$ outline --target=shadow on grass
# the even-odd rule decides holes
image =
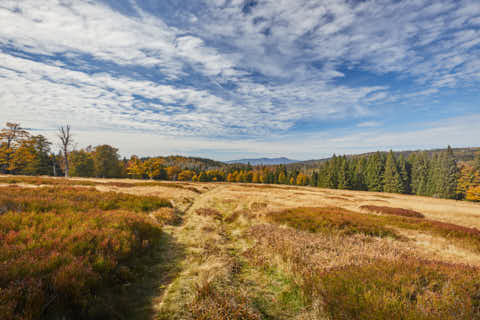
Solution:
[[[185,250],[183,246],[177,243],[174,237],[164,232],[162,235],[160,246],[150,254],[143,257],[135,262],[134,268],[137,278],[130,283],[118,286],[101,296],[101,302],[98,307],[101,311],[90,319],[110,319],[121,320],[132,319],[136,320],[153,319],[158,314],[158,310],[155,310],[155,305],[158,305],[165,290],[168,286],[177,276],[180,271],[180,262],[185,258]]]

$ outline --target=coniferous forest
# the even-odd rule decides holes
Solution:
[[[53,146],[58,142],[48,140],[45,136],[32,134],[18,124],[7,123],[0,133],[0,173],[16,175],[33,175],[111,178],[127,178],[161,180],[205,182],[224,182],[280,184],[319,187],[324,188],[411,194],[439,198],[480,201],[480,152],[471,160],[457,159],[451,147],[439,152],[418,151],[409,153],[408,157],[397,155],[392,151],[353,156],[334,156],[312,168],[302,168],[297,165],[283,165],[255,166],[239,164],[228,164],[208,159],[178,156],[140,158],[136,156],[121,158],[118,148],[108,145],[89,146],[82,149],[73,148],[74,143],[69,143],[64,152],[53,153]]]

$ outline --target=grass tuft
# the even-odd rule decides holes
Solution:
[[[206,217],[211,217],[217,220],[221,220],[223,219],[223,215],[217,210],[212,208],[200,208],[195,211],[195,213],[198,215]]]
[[[261,314],[256,310],[254,308],[248,297],[230,288],[222,287],[221,283],[217,283],[214,281],[205,281],[197,287],[196,296],[190,307],[190,311],[192,315],[192,319],[201,320],[223,320],[227,319],[232,320],[258,320],[262,319]]]

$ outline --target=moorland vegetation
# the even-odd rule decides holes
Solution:
[[[325,188],[412,194],[439,198],[480,201],[480,153],[472,160],[459,160],[451,147],[439,152],[418,151],[409,153],[407,159],[401,154],[379,152],[355,156],[333,156],[326,161],[320,162],[313,168],[280,165],[266,166],[255,166],[235,164],[227,164],[207,159],[178,156],[143,158],[133,156],[129,159],[121,159],[117,148],[108,145],[90,146],[83,149],[72,149],[67,146],[63,152],[56,154],[51,151],[52,142],[41,135],[32,135],[18,124],[8,123],[0,133],[0,173],[37,176],[42,175],[60,176],[65,174],[74,177],[125,178],[179,181],[206,182],[224,182],[277,184],[320,187]]]

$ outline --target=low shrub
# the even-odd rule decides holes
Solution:
[[[0,319],[38,319],[49,314],[61,317],[67,315],[88,318],[89,311],[98,300],[98,293],[104,289],[129,280],[129,263],[132,259],[143,255],[159,244],[161,233],[159,225],[154,223],[148,216],[124,211],[111,212],[91,211],[80,214],[73,212],[9,212],[0,216],[0,301]]]
[[[251,228],[245,237],[256,240],[254,246],[245,252],[244,256],[254,265],[278,269],[288,272],[293,280],[300,287],[306,308],[314,310],[319,304],[322,308],[310,318],[368,320],[372,319],[427,320],[439,319],[443,320],[480,319],[480,281],[478,277],[479,268],[458,264],[453,264],[417,259],[410,252],[400,250],[391,243],[380,239],[367,241],[365,235],[357,234],[349,237],[309,233],[289,228],[287,229],[272,225],[259,225]]]
[[[371,236],[384,237],[388,236],[393,237],[399,237],[393,230],[381,224],[377,223],[376,217],[350,211],[339,207],[301,207],[275,212],[271,212],[267,214],[267,219],[278,224],[285,224],[294,228],[311,232],[329,233],[336,232],[348,235],[359,233]]]
[[[480,252],[480,230],[476,228],[471,228],[443,222],[431,220],[411,218],[391,217],[396,219],[389,219],[384,221],[401,228],[431,233],[453,241],[457,244],[468,249],[474,250],[476,252]]]
[[[99,183],[93,181],[81,180],[77,180],[58,178],[39,177],[31,176],[33,177],[25,176],[13,176],[9,177],[0,177],[0,183],[13,184],[18,184],[25,183],[23,184],[42,185],[48,185],[67,186],[71,185],[88,186],[94,186]]]
[[[364,320],[379,319],[400,319],[404,320],[433,319],[480,319],[480,283],[478,279],[479,269],[460,265],[456,265],[406,258],[396,261],[378,260],[366,265],[349,266],[321,273],[316,277],[318,282],[318,292],[324,304],[325,311],[334,319],[353,319]]]
[[[172,207],[171,203],[167,200],[155,197],[143,196],[137,196],[128,194],[112,192],[99,192],[94,189],[80,188],[68,187],[70,186],[58,187],[22,188],[14,186],[0,187],[0,211],[31,212],[58,212],[58,213],[70,211],[77,212],[82,212],[97,209],[105,211],[123,209],[138,212],[149,212],[164,207]]]
[[[179,225],[181,224],[183,220],[180,214],[177,210],[173,208],[169,208],[165,207],[166,208],[161,208],[155,211],[151,214],[159,223],[167,225]]]
[[[165,187],[189,190],[196,193],[201,193],[201,191],[193,187],[183,183],[172,183],[155,181],[135,182],[107,181],[103,182],[95,181],[71,179],[40,177],[17,176],[15,177],[0,177],[0,183],[11,184],[29,184],[33,185],[74,186],[108,186],[121,188],[142,187]]]
[[[419,218],[425,218],[425,216],[421,213],[413,210],[401,208],[396,208],[383,206],[365,205],[364,205],[359,208],[361,209],[376,213],[391,215]]]
[[[480,230],[476,228],[471,228],[448,223],[420,218],[391,215],[386,216],[363,214],[336,207],[314,208],[306,208],[302,207],[276,212],[271,212],[267,214],[267,218],[271,221],[280,224],[284,224],[297,229],[313,232],[330,233],[335,232],[348,235],[359,233],[371,236],[383,237],[390,236],[399,239],[403,239],[391,227],[430,233],[453,241],[458,245],[476,252],[480,252]]]
[[[169,201],[163,199],[110,192],[101,192],[91,188],[76,188],[69,186],[62,186],[31,188],[21,188],[17,186],[0,187],[0,319],[79,318],[89,318],[96,317],[99,311],[108,313],[108,308],[97,306],[103,303],[101,296],[116,286],[136,279],[135,270],[130,268],[136,260],[144,256],[160,245],[162,235],[161,226],[164,222],[165,216],[156,217],[159,223],[144,213],[165,209],[173,210]]]

